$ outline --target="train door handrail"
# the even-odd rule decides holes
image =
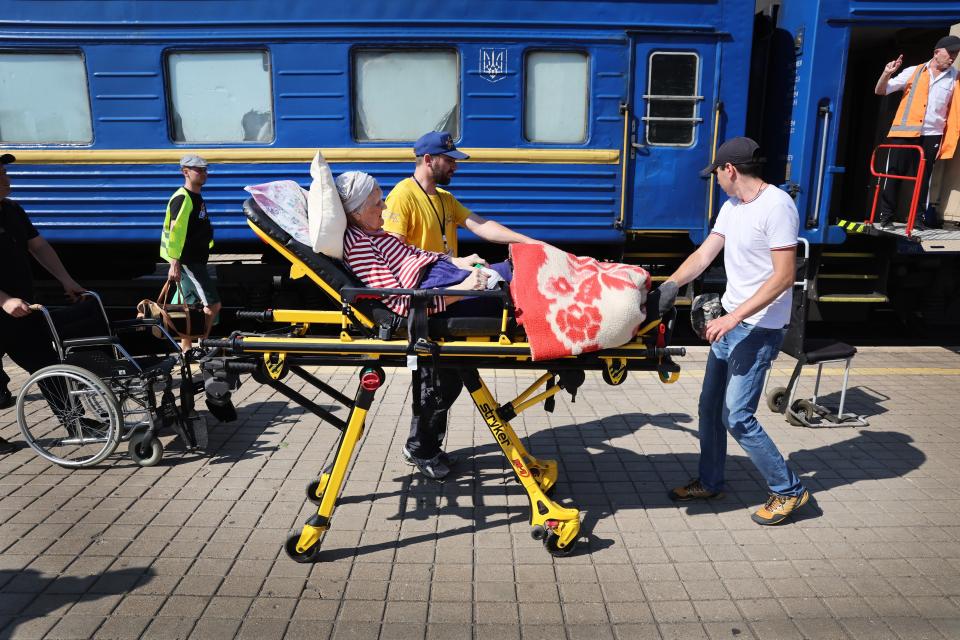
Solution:
[[[906,236],[911,238],[914,224],[921,186],[921,178],[924,174],[926,161],[922,147],[918,145],[892,144],[879,144],[874,150],[871,156],[870,165],[871,174],[877,178],[870,214],[866,223],[873,224],[880,190],[881,178],[903,180],[913,182],[914,185],[910,208],[906,225]],[[896,174],[880,173],[875,169],[875,163],[877,152],[881,148],[890,149],[911,149],[918,153],[919,159],[917,170],[917,174],[913,176]]]

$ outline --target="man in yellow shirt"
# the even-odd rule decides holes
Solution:
[[[538,242],[530,238],[515,232],[495,221],[483,218],[462,205],[451,193],[438,187],[449,185],[457,167],[457,161],[468,159],[468,155],[456,149],[450,134],[446,132],[429,132],[415,142],[416,167],[413,176],[400,181],[386,198],[387,211],[384,215],[384,230],[421,249],[457,255],[457,227],[464,227],[485,241],[502,244]]]
[[[383,229],[407,243],[426,250],[458,256],[457,228],[464,227],[485,241],[502,244],[539,242],[511,230],[496,221],[486,219],[469,210],[447,191],[438,187],[448,186],[457,168],[457,161],[467,159],[468,155],[456,149],[450,133],[433,131],[422,136],[415,143],[416,166],[413,176],[398,183],[386,198]],[[443,479],[456,460],[441,449],[446,432],[447,412],[459,395],[463,385],[456,370],[440,369],[437,373],[438,388],[433,388],[431,367],[420,364],[420,391],[414,393],[413,415],[409,437],[403,451],[404,459],[432,479]]]

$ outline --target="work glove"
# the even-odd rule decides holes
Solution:
[[[658,317],[662,317],[674,307],[679,287],[675,281],[667,280],[660,285],[657,289],[653,291],[648,295],[647,304],[648,313],[656,310]]]

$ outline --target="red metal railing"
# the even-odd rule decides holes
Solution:
[[[911,181],[914,185],[909,212],[906,225],[906,235],[910,238],[914,226],[921,185],[921,180],[924,173],[926,163],[922,147],[917,145],[881,144],[876,147],[871,155],[870,168],[871,173],[877,180],[870,215],[866,223],[873,224],[880,191],[881,178]],[[878,150],[883,148],[888,149],[911,149],[917,152],[919,157],[917,172],[916,176],[909,176],[894,174],[879,173],[875,167],[875,161]]]

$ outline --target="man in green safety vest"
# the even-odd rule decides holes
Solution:
[[[203,304],[206,321],[203,337],[208,336],[221,305],[216,285],[207,270],[207,264],[213,243],[213,232],[201,191],[207,179],[207,162],[198,155],[191,154],[183,157],[180,162],[180,169],[184,177],[184,185],[176,191],[168,202],[161,240],[160,256],[169,263],[168,280],[175,283],[179,282],[186,304]],[[180,342],[185,351],[191,347],[191,340],[185,338]]]

